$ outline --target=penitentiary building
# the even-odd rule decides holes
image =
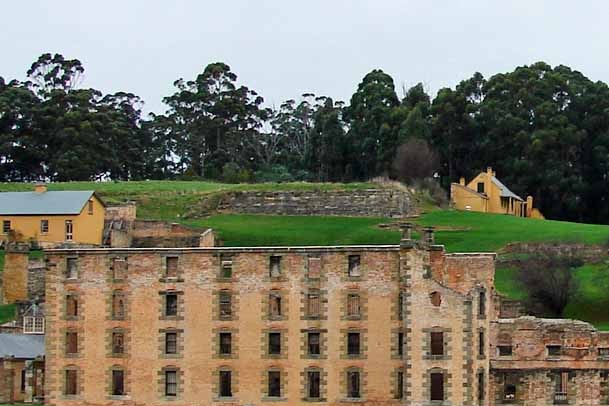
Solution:
[[[600,334],[584,328],[588,341],[565,338],[564,326],[546,328],[554,333],[531,334],[528,318],[500,319],[494,291],[494,254],[447,254],[442,246],[434,245],[432,231],[426,230],[422,241],[413,241],[406,226],[399,245],[277,247],[131,248],[63,249],[47,250],[45,403],[61,406],[68,405],[340,405],[352,403],[366,405],[491,405],[500,404],[545,405],[560,402],[582,405],[601,404],[607,352]],[[589,363],[576,364],[567,350],[574,343],[588,349]],[[582,384],[593,402],[583,403],[576,400]],[[543,360],[523,369],[528,358]]]

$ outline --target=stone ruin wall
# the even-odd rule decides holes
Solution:
[[[319,190],[311,191],[283,191],[263,192],[245,191],[229,192],[223,195],[218,205],[218,211],[252,214],[287,215],[318,215],[343,216],[394,217],[401,217],[415,213],[410,195],[407,192],[395,189],[366,189],[364,190],[332,191]]]

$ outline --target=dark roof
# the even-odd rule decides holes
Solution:
[[[492,182],[500,188],[501,192],[500,196],[503,197],[508,197],[523,201],[523,199],[514,193],[494,176],[492,176]]]
[[[79,214],[84,206],[90,198],[94,195],[94,191],[49,191],[45,192],[8,192],[0,193],[0,215],[54,215]]]
[[[45,355],[45,339],[44,335],[16,334],[4,333],[0,333],[0,357],[12,356],[16,358],[31,359],[35,359],[36,357]]]

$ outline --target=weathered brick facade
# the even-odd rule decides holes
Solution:
[[[45,393],[48,404],[61,405],[252,405],[275,404],[291,405],[360,403],[365,405],[460,406],[494,405],[510,402],[527,406],[553,404],[555,398],[554,371],[568,371],[566,400],[576,405],[596,405],[609,394],[608,378],[609,363],[595,354],[609,338],[584,323],[562,324],[562,334],[547,333],[550,322],[527,318],[500,320],[494,299],[494,254],[446,254],[441,246],[433,245],[433,234],[426,232],[422,243],[411,240],[407,229],[399,245],[322,247],[138,249],[80,249],[47,251],[46,296],[47,328]],[[563,342],[558,359],[547,360],[531,348],[545,342]],[[111,278],[113,257],[126,260],[126,276],[118,280]],[[78,355],[66,353],[66,331],[78,332]],[[78,277],[66,280],[66,258],[77,258]],[[115,292],[121,291],[123,317],[112,317]],[[498,355],[500,342],[514,342],[512,356]],[[515,399],[505,399],[505,380],[516,382]],[[113,351],[113,332],[122,333],[122,354]]]

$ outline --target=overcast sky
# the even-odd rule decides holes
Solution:
[[[566,64],[595,80],[609,81],[609,1],[516,0],[423,0],[419,1],[397,0],[276,0],[165,1],[155,0],[3,0],[0,4],[0,75],[7,79],[24,79],[26,70],[41,53],[50,52],[81,60],[86,70],[83,86],[96,88],[104,92],[127,91],[138,95],[146,102],[145,111],[164,112],[161,98],[173,92],[172,82],[178,78],[193,79],[209,62],[224,61],[239,77],[239,81],[260,93],[268,105],[279,105],[283,100],[311,92],[348,101],[364,74],[375,68],[381,68],[393,77],[400,96],[402,87],[422,82],[433,95],[441,87],[455,85],[478,70],[486,76],[511,70],[517,66],[543,60],[553,65]]]

